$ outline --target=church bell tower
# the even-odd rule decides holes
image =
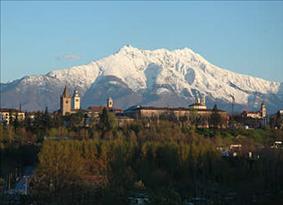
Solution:
[[[60,110],[62,115],[64,116],[68,113],[71,113],[71,97],[68,93],[67,88],[67,86],[65,86],[63,93],[60,98]]]
[[[73,109],[75,110],[79,110],[80,108],[80,96],[78,90],[75,90],[73,94],[73,100],[72,98],[73,102]]]
[[[263,103],[261,103],[260,114],[261,112],[261,117],[264,118],[268,115],[267,114],[266,105]]]

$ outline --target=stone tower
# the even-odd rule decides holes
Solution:
[[[107,100],[107,108],[110,108],[110,110],[113,106],[113,100],[110,96]]]
[[[261,112],[261,117],[264,118],[268,115],[267,114],[266,105],[263,103],[261,103],[260,114]]]
[[[73,99],[73,109],[75,110],[79,110],[80,108],[80,96],[78,90],[75,90],[73,94],[72,101]]]
[[[63,92],[63,93],[60,98],[60,110],[63,116],[64,116],[68,113],[71,113],[71,97],[68,93],[66,85]]]

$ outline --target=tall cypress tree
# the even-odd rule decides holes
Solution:
[[[212,111],[210,118],[210,125],[214,128],[219,128],[221,125],[222,120],[221,118],[221,114],[220,116],[219,111],[216,104],[215,104]]]

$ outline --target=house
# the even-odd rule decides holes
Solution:
[[[9,124],[10,123],[15,119],[20,120],[18,121],[23,121],[25,118],[25,112],[22,112],[21,110],[6,108],[0,108],[0,122],[3,123]]]

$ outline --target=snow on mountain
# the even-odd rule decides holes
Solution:
[[[148,50],[139,49],[128,45],[123,47],[117,52],[100,60],[92,62],[88,64],[50,72],[45,75],[35,76],[27,76],[19,80],[4,84],[1,89],[1,107],[18,106],[15,104],[25,102],[26,109],[41,109],[45,106],[50,106],[52,110],[58,109],[59,105],[59,97],[65,84],[67,84],[72,89],[78,89],[83,97],[83,105],[87,106],[91,104],[102,104],[109,95],[113,96],[118,106],[124,107],[135,104],[182,106],[186,106],[193,101],[194,97],[199,94],[207,96],[208,101],[212,103],[215,102],[226,104],[231,103],[231,95],[235,96],[235,103],[243,107],[247,105],[252,108],[257,106],[262,99],[268,103],[275,109],[279,106],[283,106],[282,91],[282,85],[278,82],[273,82],[246,75],[238,74],[216,66],[210,63],[198,54],[187,48],[170,51],[166,49]],[[31,103],[26,97],[19,93],[25,93],[32,96],[36,99],[42,99],[42,94],[46,95],[52,99],[52,106],[45,102]],[[33,92],[29,91],[33,88]]]
[[[74,85],[83,89],[87,89],[91,84],[101,73],[100,68],[96,62],[91,62],[90,64],[73,67],[69,69],[58,70],[49,72],[46,76],[57,79],[62,82],[63,82]]]

